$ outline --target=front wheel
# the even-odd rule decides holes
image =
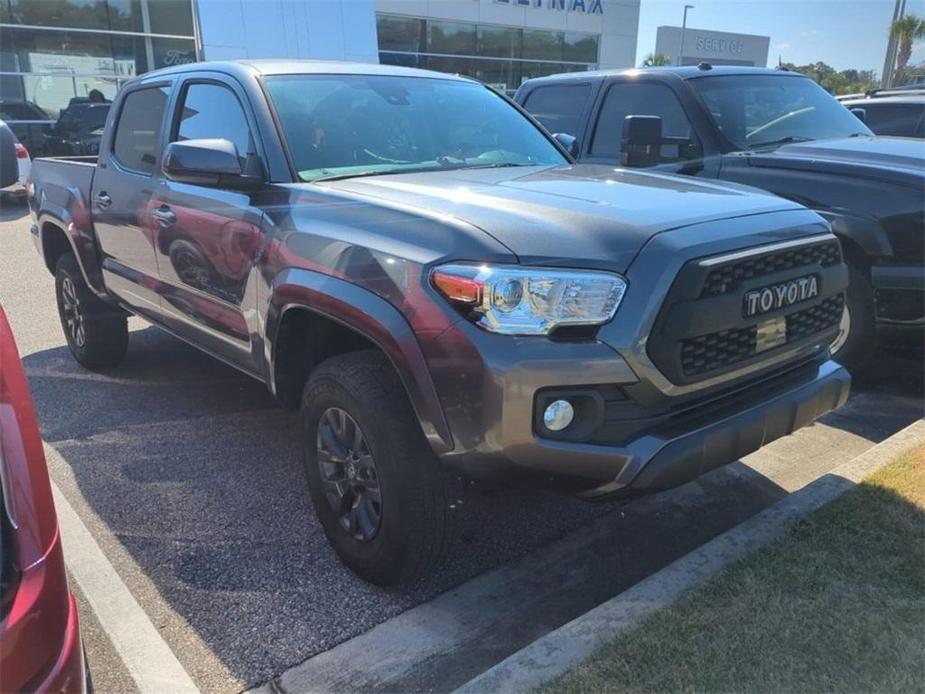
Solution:
[[[435,456],[423,434],[400,381],[389,361],[378,351],[366,350],[333,357],[317,367],[305,388],[302,400],[302,420],[305,469],[315,513],[339,559],[362,578],[380,586],[414,582],[442,562],[453,540],[459,508],[458,479],[447,472]]]
[[[125,356],[128,342],[128,330],[126,316],[121,310],[104,302],[93,293],[85,281],[73,253],[66,253],[57,262],[55,272],[55,288],[60,321],[69,348],[76,361],[89,370],[104,370],[118,365]]]

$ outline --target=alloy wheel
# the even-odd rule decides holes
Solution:
[[[339,525],[355,539],[362,542],[371,541],[378,533],[382,516],[382,500],[377,469],[363,432],[354,418],[344,410],[334,407],[326,410],[320,418],[317,429],[317,462],[325,495],[337,517]]]
[[[70,277],[64,277],[61,285],[62,315],[66,329],[71,340],[76,346],[82,348],[86,343],[84,321],[75,285]]]

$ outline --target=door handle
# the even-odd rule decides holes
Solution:
[[[105,209],[109,208],[112,204],[112,199],[108,194],[104,192],[99,192],[94,198],[94,202],[97,207],[101,209]]]
[[[177,219],[176,215],[166,204],[152,210],[152,216],[157,220],[161,227],[165,228],[173,225]]]

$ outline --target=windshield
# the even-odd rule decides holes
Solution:
[[[556,165],[568,163],[561,153],[539,130],[496,93],[476,83],[413,77],[340,75],[295,75],[267,77],[266,84],[278,116],[294,165],[302,181],[312,181],[327,178],[457,168],[534,165]]]
[[[750,149],[784,143],[873,134],[859,119],[812,80],[785,75],[753,75],[749,76],[722,76],[691,79],[688,83],[698,92],[717,126],[731,143],[739,149]]]
[[[75,132],[81,130],[95,130],[104,126],[111,104],[78,104],[69,106],[62,113],[54,129],[61,131]]]

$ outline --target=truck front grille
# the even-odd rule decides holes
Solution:
[[[681,365],[685,376],[695,376],[711,371],[730,366],[755,356],[757,339],[757,325],[727,330],[683,340],[681,350]],[[786,317],[786,343],[790,343],[830,329],[839,323],[842,313],[844,302],[844,296],[840,294],[827,299],[820,304],[791,314]]]
[[[716,296],[728,293],[734,290],[739,282],[799,267],[816,264],[825,267],[837,264],[841,261],[840,247],[836,239],[814,245],[751,257],[714,268],[708,272],[700,296]]]
[[[774,357],[787,350],[824,346],[833,337],[843,311],[847,272],[837,239],[830,235],[795,242],[776,244],[744,251],[690,260],[682,266],[666,297],[647,341],[647,352],[652,362],[667,379],[678,385],[689,384],[766,362],[780,364]],[[746,315],[745,298],[749,292],[762,291],[808,275],[815,277],[819,287],[819,295],[794,305],[753,316]],[[773,338],[759,337],[760,326],[773,319],[785,321],[785,325],[767,325]]]

